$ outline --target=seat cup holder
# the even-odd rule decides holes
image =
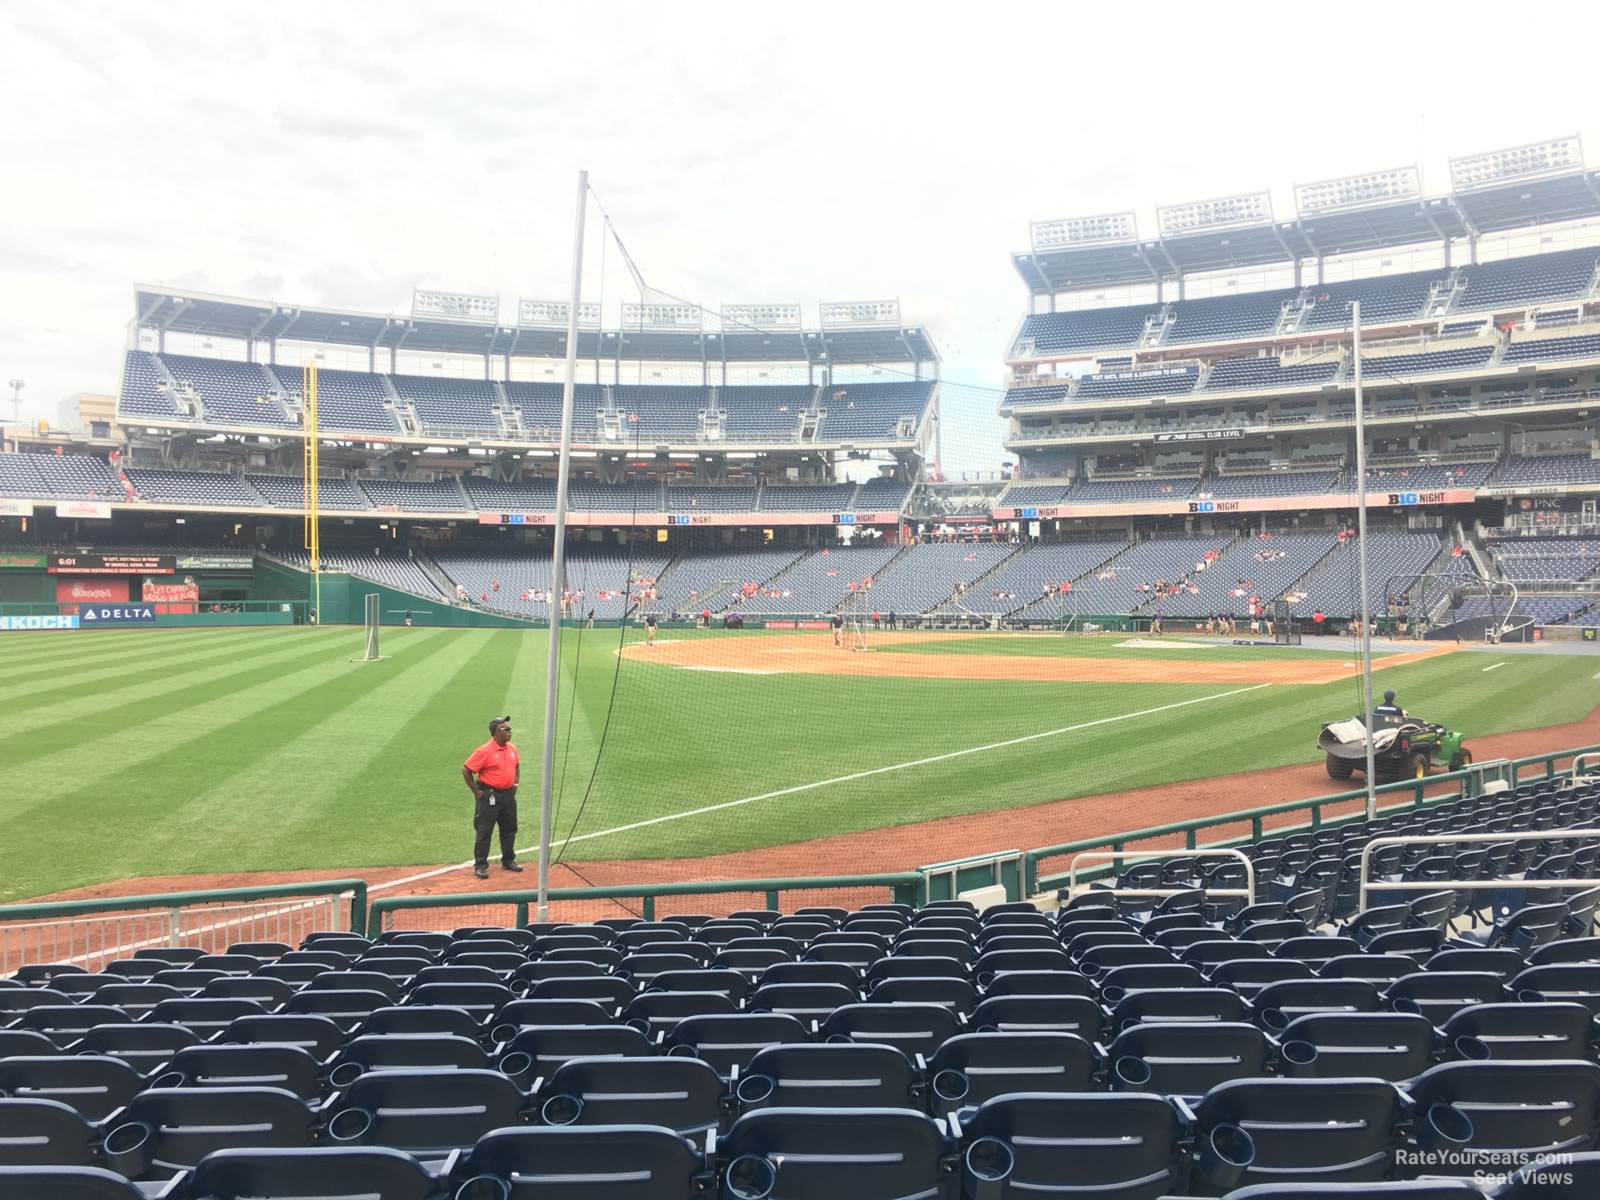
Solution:
[[[1230,1191],[1237,1185],[1254,1161],[1256,1153],[1253,1140],[1247,1131],[1236,1125],[1222,1124],[1211,1130],[1197,1165],[1197,1170],[1218,1193]]]
[[[328,1078],[329,1083],[338,1090],[349,1086],[364,1074],[364,1069],[360,1064],[348,1061],[339,1064],[330,1071]]]
[[[130,1179],[138,1178],[148,1170],[153,1159],[155,1130],[144,1122],[130,1122],[114,1127],[103,1142],[103,1151],[106,1163],[112,1170]]]
[[[528,1075],[532,1070],[534,1065],[533,1057],[525,1052],[517,1051],[506,1054],[502,1057],[498,1065],[501,1072],[514,1080]]]
[[[1489,1046],[1483,1040],[1470,1036],[1461,1036],[1454,1039],[1453,1048],[1456,1054],[1462,1059],[1472,1061],[1487,1061],[1493,1056]]]
[[[1316,1046],[1309,1042],[1294,1040],[1283,1043],[1281,1050],[1281,1057],[1286,1064],[1298,1068],[1308,1068],[1314,1065],[1320,1055]]]
[[[374,1123],[374,1115],[365,1109],[355,1108],[347,1108],[333,1115],[327,1127],[328,1136],[337,1142],[354,1143],[362,1141],[372,1130]]]
[[[963,1164],[966,1177],[964,1192],[978,1200],[988,1200],[1001,1194],[1000,1185],[1011,1176],[1015,1166],[1014,1152],[1006,1142],[992,1137],[984,1137],[976,1140],[968,1146],[963,1156]]]
[[[1111,985],[1102,989],[1101,996],[1103,1002],[1113,1006],[1126,997],[1127,989],[1119,985]]]
[[[970,1091],[970,1082],[965,1073],[957,1070],[946,1069],[938,1072],[933,1076],[932,1087],[935,1095],[942,1100],[954,1103],[963,1100]]]
[[[1472,1121],[1467,1114],[1449,1104],[1437,1103],[1429,1107],[1417,1136],[1418,1146],[1425,1151],[1434,1152],[1458,1149],[1471,1143],[1474,1131]]]
[[[163,1073],[152,1080],[149,1086],[156,1089],[178,1088],[186,1086],[189,1078],[181,1071],[169,1071]]]
[[[768,1158],[751,1155],[743,1155],[730,1162],[725,1172],[724,1193],[728,1200],[768,1200],[776,1186],[776,1168]]]
[[[771,1096],[775,1089],[775,1083],[772,1078],[762,1075],[747,1075],[739,1080],[735,1089],[735,1095],[742,1107],[751,1108],[764,1104]]]
[[[1145,1060],[1131,1055],[1126,1055],[1116,1060],[1113,1069],[1118,1083],[1128,1089],[1138,1089],[1149,1085],[1152,1077],[1151,1068]]]
[[[1265,1009],[1261,1014],[1261,1023],[1266,1029],[1276,1032],[1286,1029],[1290,1021],[1289,1017],[1281,1009]]]
[[[489,1033],[490,1040],[495,1044],[503,1045],[512,1039],[518,1031],[519,1027],[509,1023],[493,1026]]]
[[[558,1094],[547,1099],[540,1108],[540,1118],[546,1125],[557,1126],[565,1126],[575,1124],[581,1116],[584,1106],[581,1099],[567,1094]]]
[[[509,1200],[511,1194],[509,1184],[501,1178],[491,1175],[478,1175],[465,1180],[452,1194],[452,1200]]]

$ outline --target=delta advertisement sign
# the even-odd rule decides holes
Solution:
[[[624,513],[568,512],[568,525],[580,527],[724,526],[755,527],[814,525],[896,525],[900,520],[898,512],[809,513],[801,512],[743,513],[690,512],[676,513]],[[478,523],[483,525],[530,526],[554,526],[555,513],[485,513],[478,514]]]
[[[102,625],[156,624],[156,610],[154,604],[132,603],[118,605],[104,605],[100,604],[84,605],[79,614],[81,628]]]
[[[998,507],[993,510],[994,520],[1036,520],[1157,515],[1220,515],[1356,507],[1358,497],[1353,493],[1327,493],[1311,496],[1262,497],[1239,499],[1203,498],[1110,504]],[[1369,506],[1398,508],[1429,505],[1471,503],[1476,497],[1472,488],[1413,492],[1368,492]]]

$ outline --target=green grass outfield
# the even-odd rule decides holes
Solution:
[[[359,628],[12,633],[0,639],[0,898],[13,900],[92,883],[143,875],[433,864],[470,857],[470,801],[458,768],[493,714],[512,712],[525,761],[521,844],[535,841],[546,633],[517,630],[385,629],[383,662],[358,665]],[[564,652],[557,835],[577,829],[567,858],[688,857],[1113,790],[1314,760],[1317,724],[1357,708],[1354,682],[1238,691],[1239,685],[982,682],[690,671],[616,655],[617,631],[569,635]],[[1381,677],[1413,710],[1477,734],[1579,720],[1596,704],[1596,657],[1468,653],[1385,670]],[[1081,653],[1193,661],[1242,651],[1117,649],[1114,640],[950,637],[952,653]],[[756,638],[825,638],[825,633],[663,633],[663,638],[710,637],[720,655]]]

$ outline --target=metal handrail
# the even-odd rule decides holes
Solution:
[[[1083,851],[1074,855],[1069,865],[1069,893],[1078,895],[1077,868],[1079,860],[1083,858],[1117,860],[1136,859],[1145,860],[1180,857],[1224,857],[1238,860],[1244,864],[1247,884],[1244,889],[1205,889],[1207,895],[1221,897],[1244,896],[1247,903],[1254,903],[1255,889],[1255,877],[1252,861],[1238,849],[1218,848],[1204,850],[1100,851]],[[1120,896],[1167,896],[1185,893],[1194,889],[1181,888],[1133,889],[1135,888],[1095,888]]]
[[[1507,831],[1479,834],[1429,835],[1397,835],[1374,838],[1363,847],[1360,872],[1358,907],[1361,912],[1367,910],[1371,857],[1375,848],[1393,845],[1424,845],[1566,840],[1586,837],[1600,839],[1600,828],[1542,831]],[[1600,887],[1600,878],[1584,879],[1563,878],[1547,880],[1537,879],[1518,880],[1514,879],[1455,881],[1436,880],[1381,882],[1375,886],[1382,891],[1446,891],[1504,890],[1512,888],[1568,887],[1577,888]]]

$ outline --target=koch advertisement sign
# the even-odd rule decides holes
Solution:
[[[81,627],[104,625],[154,624],[156,620],[156,610],[153,604],[130,603],[126,604],[91,604],[82,606],[80,613]]]
[[[0,516],[26,517],[33,515],[33,503],[30,501],[0,498]]]
[[[0,631],[76,629],[80,627],[79,615],[59,614],[0,616]]]

